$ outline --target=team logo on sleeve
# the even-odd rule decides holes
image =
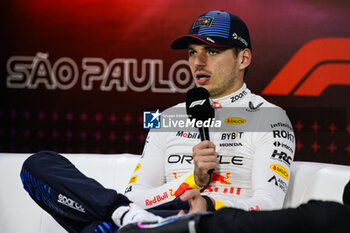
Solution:
[[[268,180],[269,183],[273,183],[274,185],[278,187],[285,193],[287,192],[288,186],[286,182],[285,182],[280,178],[277,179],[275,175]]]
[[[295,141],[295,136],[293,132],[290,132],[286,130],[273,130],[273,137],[276,138],[281,138],[286,139],[292,142],[293,144]]]
[[[281,147],[286,149],[292,153],[294,153],[293,149],[291,147],[284,143],[279,141],[276,141],[272,144],[276,147]]]
[[[293,158],[286,153],[282,151],[274,150],[271,156],[271,159],[273,159],[283,162],[289,166],[290,166],[292,159]]]
[[[287,168],[286,170],[283,166],[276,164],[272,164],[271,166],[270,164],[270,169],[272,170],[279,175],[287,180],[289,180],[289,174],[287,170]]]
[[[249,108],[246,109],[246,111],[250,112],[254,112],[260,110],[261,105],[263,105],[263,102],[262,102],[255,106],[254,105],[250,100],[249,102]]]
[[[145,202],[146,206],[150,206],[160,202],[168,198],[169,197],[167,192],[162,193],[164,194],[153,196],[153,198],[151,199],[145,199]]]

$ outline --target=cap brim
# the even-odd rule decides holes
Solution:
[[[231,45],[221,45],[212,43],[204,38],[196,35],[181,35],[174,39],[171,43],[171,48],[174,49],[187,49],[189,44],[189,40],[192,39],[196,39],[209,45],[215,46],[218,47],[227,47]]]

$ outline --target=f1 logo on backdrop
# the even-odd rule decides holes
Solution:
[[[161,128],[161,114],[158,109],[157,111],[144,111],[143,114],[143,128],[146,129],[157,129]]]
[[[304,45],[281,70],[262,92],[263,95],[289,95],[291,94],[297,96],[318,96],[328,87],[334,85],[350,85],[350,81],[349,77],[350,71],[350,38],[324,38],[314,40]]]

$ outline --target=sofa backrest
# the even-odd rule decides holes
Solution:
[[[22,154],[0,153],[0,232],[9,233],[16,233],[20,232],[33,233],[65,233],[64,229],[59,226],[53,219],[34,202],[24,190],[19,176],[22,164],[29,154]],[[341,202],[344,185],[350,180],[350,166],[344,166],[320,163],[302,162],[293,162],[289,189],[285,200],[284,207],[294,207],[311,199],[331,200]],[[90,154],[64,154],[78,169],[86,175],[95,179],[107,188],[115,189],[120,192],[124,192],[126,186],[139,158],[139,155],[127,154],[110,155]]]

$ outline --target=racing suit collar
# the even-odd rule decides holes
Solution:
[[[238,90],[226,96],[214,99],[213,98],[214,105],[221,106],[227,106],[228,104],[232,105],[233,104],[235,105],[240,103],[244,97],[251,93],[251,92],[247,87],[245,83],[243,83],[242,87]]]

